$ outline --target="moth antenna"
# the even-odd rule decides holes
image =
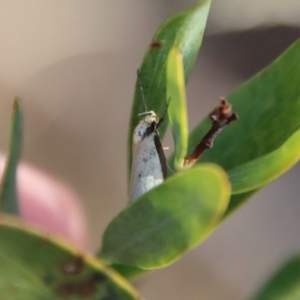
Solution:
[[[147,115],[155,114],[154,113],[154,111],[148,111],[138,114],[138,116]]]
[[[148,112],[148,109],[146,104],[144,92],[140,76],[139,69],[137,69],[137,76],[141,92],[144,106],[144,112]]]

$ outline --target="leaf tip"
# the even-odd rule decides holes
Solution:
[[[20,101],[21,103],[20,98],[16,97],[14,99],[13,106],[13,110],[14,112],[20,109]]]

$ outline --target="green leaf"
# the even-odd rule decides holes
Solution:
[[[202,40],[211,0],[203,0],[196,5],[169,18],[163,23],[154,36],[147,50],[140,68],[139,75],[142,85],[148,109],[153,110],[161,117],[166,107],[166,67],[167,57],[170,50],[175,47],[179,49],[183,57],[184,65],[185,80],[187,81],[195,63]],[[138,114],[144,112],[144,106],[139,81],[137,80],[136,84],[133,104],[132,109],[128,137],[128,169],[130,175],[132,148],[132,139],[133,131],[139,121]],[[160,133],[162,138],[169,122],[165,120],[160,127]]]
[[[262,289],[252,300],[296,300],[300,299],[300,255],[298,255],[293,258],[280,268],[276,273],[270,280]]]
[[[234,186],[235,191],[248,191],[257,187],[260,179],[266,184],[283,173],[285,170],[284,163],[289,162],[288,168],[297,161],[297,148],[290,150],[291,159],[286,156],[279,157],[278,153],[285,148],[284,144],[294,133],[300,129],[300,87],[299,83],[300,73],[300,40],[298,40],[282,55],[268,67],[244,84],[228,97],[229,101],[233,106],[233,110],[239,115],[239,120],[231,124],[217,138],[212,149],[205,152],[200,162],[211,162],[219,164],[229,173],[237,170],[246,174],[251,171],[251,165],[259,170],[256,180],[253,172],[252,179],[248,181],[241,179],[240,187]],[[189,138],[189,152],[194,148],[210,127],[210,122],[207,118],[193,131]],[[287,143],[295,143],[295,147],[299,147],[296,138]],[[243,196],[238,196],[239,202],[244,202]],[[284,161],[275,163],[274,157]],[[212,108],[217,105],[213,102]],[[239,205],[236,201],[235,207]],[[270,168],[270,172],[266,169]]]
[[[175,155],[174,164],[176,169],[181,169],[183,166],[183,161],[186,156],[187,152],[188,142],[188,124],[187,117],[186,98],[185,87],[184,74],[183,63],[181,54],[177,48],[172,48],[169,53],[167,63],[167,87],[168,115],[171,128],[175,145]]]
[[[1,216],[0,227],[0,291],[1,299],[24,300],[61,300],[66,299],[79,300],[83,299],[94,300],[106,300],[110,299],[129,300],[140,299],[134,289],[118,274],[106,266],[98,259],[74,249],[60,241],[41,234],[38,231],[30,229],[22,223],[13,219]]]
[[[290,136],[300,128],[300,87],[298,79],[300,75],[300,61],[299,57],[300,45],[300,40],[295,43],[280,57],[268,67],[239,88],[232,94],[228,98],[239,117],[239,121],[233,123],[221,133],[216,140],[213,148],[209,151],[205,152],[201,161],[212,161],[222,166],[225,170],[229,170],[269,153],[275,150],[283,144]],[[190,150],[194,147],[209,127],[210,122],[206,120],[195,129],[190,137]]]
[[[16,98],[14,102],[11,126],[10,139],[9,152],[7,156],[6,164],[4,173],[1,184],[0,195],[1,207],[2,211],[9,214],[13,214],[18,215],[19,211],[18,206],[18,200],[16,182],[16,175],[17,167],[21,151],[22,133],[22,113],[20,104],[18,99]]]
[[[117,271],[120,274],[125,278],[130,281],[135,280],[139,277],[143,275],[148,271],[131,266],[119,264],[113,264],[109,266]]]
[[[142,196],[139,200],[133,203],[121,212],[108,226],[103,237],[102,248],[99,255],[110,263],[116,263],[133,266],[144,269],[151,269],[165,266],[180,258],[188,250],[196,246],[205,239],[222,217],[227,207],[230,193],[230,187],[226,173],[216,165],[205,164],[183,172],[168,179],[163,183]]]
[[[270,153],[235,168],[229,171],[229,176],[232,186],[232,194],[244,193],[263,186],[274,180],[283,174],[295,164],[297,163],[300,158],[300,130],[296,131],[284,144],[274,151]]]

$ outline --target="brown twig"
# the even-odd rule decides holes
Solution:
[[[212,121],[212,127],[196,147],[193,152],[184,159],[183,166],[187,166],[196,162],[201,156],[206,149],[212,148],[214,140],[217,136],[224,128],[226,126],[232,122],[238,119],[237,113],[231,111],[231,106],[225,98],[221,98],[221,102],[219,106],[212,111],[209,116]]]

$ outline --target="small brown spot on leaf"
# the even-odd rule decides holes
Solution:
[[[65,274],[70,275],[75,275],[79,274],[82,270],[84,265],[84,262],[82,257],[78,256],[78,257],[74,259],[63,263],[61,267],[62,270]]]
[[[163,45],[162,42],[153,40],[150,44],[150,48],[153,49],[158,49],[162,48]]]
[[[75,291],[74,286],[72,284],[68,283],[64,283],[60,285],[59,284],[57,291],[60,296],[66,297],[72,295]]]
[[[18,109],[19,103],[19,99],[17,97],[14,99],[13,106],[13,111],[16,111]]]
[[[79,295],[84,296],[89,296],[95,293],[97,289],[96,283],[93,281],[89,281],[84,283],[83,283],[79,286],[78,293]]]

